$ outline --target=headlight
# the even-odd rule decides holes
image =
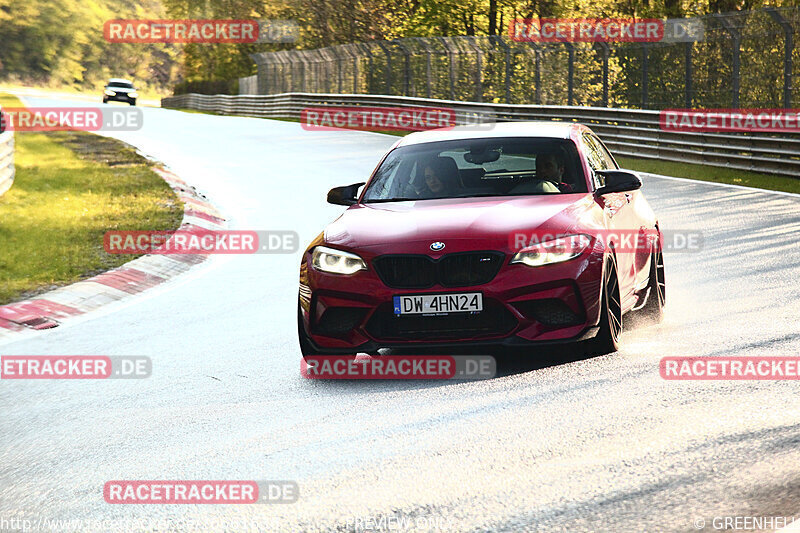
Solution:
[[[591,240],[590,236],[579,234],[581,235],[570,235],[546,241],[529,246],[519,251],[512,259],[510,263],[521,263],[533,267],[562,262],[572,259],[582,254],[590,244]]]
[[[366,263],[358,255],[321,246],[317,246],[312,253],[312,265],[314,269],[321,271],[330,273],[350,275],[362,270],[367,270]]]
[[[115,96],[117,92],[107,89],[103,91],[105,92],[104,93],[109,96]]]
[[[129,95],[130,97],[134,98],[138,97],[138,93],[136,92],[130,92]]]

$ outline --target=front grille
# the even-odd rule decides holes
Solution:
[[[447,287],[459,287],[479,285],[490,282],[497,274],[505,258],[501,252],[491,251],[446,254],[437,260],[425,255],[383,255],[372,261],[382,282],[391,288],[414,289],[428,288],[437,284]]]
[[[373,262],[380,278],[387,286],[397,288],[425,288],[435,285],[437,278],[437,265],[430,257],[419,255],[394,255],[377,257]]]
[[[366,330],[374,338],[380,340],[444,340],[468,337],[477,338],[502,336],[511,332],[518,324],[513,315],[501,304],[494,300],[484,300],[484,310],[477,314],[455,313],[445,316],[421,316],[415,315],[398,317],[394,315],[392,305],[386,304],[379,307],[367,323]]]

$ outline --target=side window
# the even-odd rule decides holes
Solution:
[[[617,169],[617,166],[613,158],[610,153],[602,142],[596,136],[592,135],[591,138],[595,143],[600,154],[604,161],[605,167],[604,169]]]
[[[599,151],[598,147],[590,135],[584,134],[582,138],[586,149],[586,157],[590,167],[593,171],[602,170],[603,168],[604,160]],[[604,186],[604,179],[592,171],[592,178],[596,189]]]
[[[611,155],[597,137],[588,133],[583,135],[583,139],[587,149],[587,159],[591,168],[595,171],[616,169],[617,167]],[[605,185],[605,181],[602,176],[593,173],[593,178],[596,189]]]

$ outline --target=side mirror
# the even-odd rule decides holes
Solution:
[[[605,178],[605,186],[599,188],[594,192],[595,196],[601,196],[605,194],[614,193],[637,190],[641,188],[642,184],[641,178],[636,174],[632,172],[623,170],[603,170],[595,172]]]
[[[357,203],[356,196],[359,188],[365,184],[365,181],[347,186],[335,187],[328,192],[327,198],[327,202],[331,204],[349,206]]]

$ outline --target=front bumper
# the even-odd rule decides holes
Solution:
[[[369,265],[369,269],[350,276],[327,274],[310,268],[310,252],[306,252],[301,265],[299,305],[302,325],[311,344],[318,350],[331,353],[372,352],[380,348],[438,348],[476,346],[519,346],[576,342],[596,335],[600,309],[600,292],[603,268],[603,253],[591,250],[575,259],[562,263],[533,268],[518,264],[509,264],[510,256],[505,255],[502,266],[492,281],[481,285],[453,288],[446,288],[438,285],[425,289],[397,289],[386,286],[376,273],[370,257],[362,255]],[[459,313],[443,317],[424,316],[396,317],[393,312],[392,297],[396,295],[456,292],[482,292],[485,309],[476,315]]]
[[[118,93],[112,96],[104,94],[104,99],[107,101],[116,101],[128,103],[137,101],[135,97],[131,97],[126,93]]]

